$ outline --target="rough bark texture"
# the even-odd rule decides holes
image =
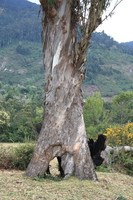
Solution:
[[[33,157],[26,171],[26,176],[34,177],[43,174],[47,169],[49,163],[55,156],[62,156],[62,167],[66,176],[73,173],[80,179],[89,179],[97,181],[97,178],[92,161],[86,139],[86,135],[84,122],[82,113],[83,109],[83,101],[81,87],[84,77],[80,70],[75,66],[76,46],[76,36],[75,29],[72,22],[71,1],[65,0],[56,0],[54,5],[48,5],[46,0],[41,0],[41,3],[43,11],[43,18],[42,22],[43,30],[43,39],[44,43],[43,47],[45,74],[45,98],[44,103],[45,107],[43,124],[34,153]]]

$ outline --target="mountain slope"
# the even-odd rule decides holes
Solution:
[[[42,51],[41,36],[41,15],[38,17],[39,6],[25,0],[1,0],[0,3],[1,14],[0,17],[0,81],[4,84],[17,85],[15,84],[25,85],[30,84],[32,85],[37,84],[42,85],[44,81],[44,74],[42,61],[43,61]],[[103,33],[99,33],[95,32],[92,36],[90,49],[88,49],[86,67],[86,79],[83,86],[85,93],[85,97],[93,93],[93,92],[100,91],[103,96],[109,97],[117,94],[121,91],[133,90],[133,51],[132,42],[128,43],[119,43],[109,36]]]
[[[85,84],[87,84],[96,85],[101,92],[103,96],[112,96],[117,94],[121,91],[133,90],[133,48],[131,48],[123,44],[120,44],[105,34],[101,33],[94,33],[92,37],[92,43],[90,49],[88,50],[86,66],[87,70]]]
[[[0,51],[0,81],[4,84],[8,84],[13,85],[18,84],[22,85],[34,82],[34,78],[38,76],[39,78],[44,79],[44,75],[42,59],[42,47],[41,43],[39,43],[27,41],[19,42],[19,41],[2,48]]]
[[[8,6],[17,7],[15,6],[20,7],[25,7],[33,5],[37,5],[34,3],[32,3],[27,0],[1,0],[0,3],[0,7],[4,7],[3,8],[7,6]]]
[[[39,79],[44,81],[44,74],[42,60],[42,55],[41,32],[41,17],[42,16],[38,17],[39,6],[35,4],[25,0],[0,0],[0,7],[3,11],[0,16],[0,81],[4,84],[16,85],[17,84],[24,85],[31,84],[35,84]]]
[[[4,3],[5,4],[0,3],[0,7],[2,11],[3,10],[0,16],[0,47],[2,47],[11,43],[15,41],[13,40],[26,40],[30,41],[41,42],[41,30],[42,32],[41,25],[41,17],[42,16],[38,17],[39,6],[37,5],[24,0],[9,0],[2,3]]]
[[[132,48],[133,48],[133,41],[129,41],[131,42],[122,43],[124,44]]]

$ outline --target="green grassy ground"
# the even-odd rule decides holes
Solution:
[[[133,177],[125,175],[118,173],[113,173],[97,172],[99,180],[99,184],[92,181],[80,180],[72,176],[67,179],[63,181],[58,178],[59,173],[57,169],[57,162],[55,158],[51,163],[51,171],[56,180],[44,179],[38,180],[33,180],[32,178],[24,177],[24,171],[6,170],[0,170],[0,200],[37,200],[41,199],[50,200],[114,200],[118,199],[133,200]]]
[[[50,170],[53,177],[45,178],[46,179],[31,178],[23,176],[26,171],[0,169],[0,200],[37,200],[41,199],[50,200],[118,200],[116,199],[123,200],[133,200],[133,177],[123,174],[112,171],[108,172],[97,172],[99,183],[96,183],[92,181],[86,180],[80,180],[72,176],[71,176],[66,180],[62,181],[60,177],[59,179],[59,174],[57,160],[56,158],[50,162],[51,167]],[[14,147],[21,145],[17,143],[0,143],[0,146],[7,147],[11,146]]]

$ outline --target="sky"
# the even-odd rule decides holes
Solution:
[[[133,18],[133,0],[123,0],[118,6],[115,10],[114,13],[111,18],[109,17],[105,22],[104,20],[103,24],[98,27],[96,31],[98,32],[102,32],[104,29],[104,33],[105,33],[110,36],[114,38],[115,41],[120,42],[126,42],[133,41],[133,28],[132,24]],[[113,5],[117,0],[112,0],[112,2],[110,8],[107,9],[107,11],[106,16],[108,12],[109,13]],[[39,1],[40,0],[28,0],[34,3],[40,4]]]

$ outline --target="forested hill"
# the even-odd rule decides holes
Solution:
[[[25,0],[0,0],[0,80],[4,86],[6,84],[15,85],[19,85],[23,86],[32,85],[36,85],[40,86],[40,85],[44,84],[44,74],[42,60],[42,52],[41,33],[42,29],[41,28],[41,14],[39,17],[38,14],[40,8],[38,5]]]
[[[128,46],[133,48],[133,41],[124,43],[122,43]]]
[[[16,7],[14,6],[20,7],[24,7],[33,5],[37,5],[34,3],[32,3],[27,0],[1,0],[0,3],[1,8],[2,7],[11,6]]]
[[[3,85],[8,84],[12,86],[19,84],[24,87],[28,85],[34,85],[40,87],[44,82],[44,76],[42,60],[42,54],[41,31],[42,33],[41,24],[41,19],[40,6],[25,0],[0,0],[0,80]],[[117,42],[112,38],[104,33],[100,33],[94,32],[91,41],[91,45],[88,51],[87,57],[86,68],[86,79],[84,83],[85,85],[85,95],[90,95],[91,92],[98,91],[102,92],[102,96],[112,96],[119,93],[121,91],[133,90],[133,42],[121,44]]]
[[[39,7],[39,5],[35,4],[25,0],[1,0],[0,3],[0,45],[1,47],[11,43],[15,41],[13,40],[25,40],[32,41],[41,42],[41,17],[38,17]]]
[[[88,51],[87,57],[87,61],[86,66],[87,70],[85,84],[93,85],[92,89],[92,91],[94,87],[94,92],[99,90],[102,94],[102,96],[108,96],[110,97],[117,94],[121,91],[126,91],[130,90],[133,91],[133,47],[132,47],[125,43],[125,44],[114,41],[114,39],[104,33],[97,33],[95,32],[92,37],[91,44],[91,45]],[[89,95],[89,90],[87,95]],[[86,91],[84,92],[87,92],[87,88]]]

